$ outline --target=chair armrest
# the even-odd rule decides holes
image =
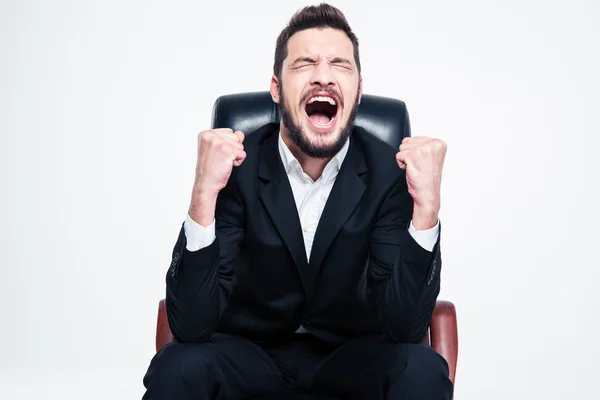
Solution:
[[[449,377],[454,384],[456,371],[458,352],[458,339],[456,309],[453,303],[439,300],[434,310],[430,327],[429,333],[423,341],[424,344],[430,344],[447,361],[449,368]],[[156,342],[156,350],[157,352],[166,344],[175,340],[171,332],[167,317],[165,299],[160,300],[157,319]]]
[[[159,306],[157,319],[156,342],[156,350],[157,352],[165,345],[170,342],[175,341],[171,332],[170,327],[168,321],[166,308],[165,299],[159,301]]]
[[[434,310],[430,328],[431,342],[431,346],[447,361],[449,368],[449,376],[452,382],[455,383],[455,378],[458,354],[458,338],[456,310],[454,304],[448,301],[438,301]]]

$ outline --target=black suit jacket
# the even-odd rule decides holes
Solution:
[[[405,174],[395,161],[396,150],[359,127],[354,127],[348,151],[325,207],[315,235],[311,256],[307,261],[300,222],[291,187],[278,151],[278,124],[268,124],[247,136],[244,143],[247,157],[242,165],[234,169],[226,187],[218,196],[216,214],[216,240],[209,246],[194,252],[187,251],[183,226],[174,249],[171,266],[167,275],[166,304],[170,329],[178,342],[200,342],[209,340],[214,331],[241,335],[257,341],[269,341],[293,335],[300,326],[329,342],[339,342],[355,336],[384,333],[390,341],[419,342],[426,334],[439,291],[441,262],[439,240],[432,253],[424,249],[407,232],[413,209],[413,201],[407,190]]]

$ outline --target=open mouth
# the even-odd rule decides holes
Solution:
[[[332,127],[336,119],[338,110],[338,103],[334,98],[327,95],[322,96],[314,96],[309,99],[305,106],[305,111],[310,122],[318,129],[326,129]]]

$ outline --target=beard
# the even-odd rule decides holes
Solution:
[[[358,91],[347,122],[341,129],[339,136],[336,141],[330,144],[315,144],[311,142],[306,132],[300,125],[295,123],[285,101],[282,85],[280,85],[279,96],[280,94],[280,109],[282,122],[284,126],[288,131],[288,135],[291,140],[303,153],[312,158],[326,159],[334,157],[342,148],[350,136],[353,129],[358,107],[359,95]]]

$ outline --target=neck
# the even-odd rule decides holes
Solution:
[[[301,151],[289,137],[283,123],[280,128],[283,141],[300,164],[303,171],[315,181],[321,176],[327,164],[333,158],[314,158],[310,157]]]

